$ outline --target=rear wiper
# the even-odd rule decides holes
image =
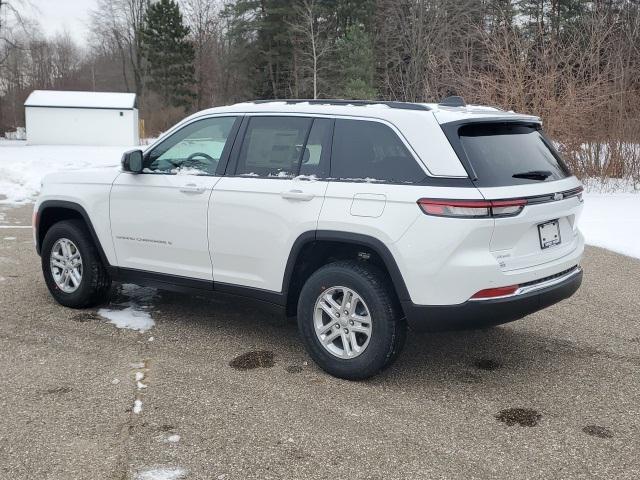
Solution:
[[[544,180],[551,176],[552,172],[544,170],[535,170],[531,171],[523,172],[512,175],[513,178],[517,178],[537,180]]]

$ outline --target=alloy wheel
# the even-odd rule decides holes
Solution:
[[[327,289],[320,294],[316,301],[314,309],[314,326],[316,335],[322,346],[335,357],[346,359],[352,359],[363,353],[369,344],[372,332],[372,321],[369,309],[360,295],[353,289],[342,286],[336,286]]]
[[[75,243],[66,238],[60,238],[54,244],[51,251],[50,260],[50,268],[53,279],[57,287],[62,291],[66,293],[74,293],[79,287],[82,280],[83,266],[81,254]]]

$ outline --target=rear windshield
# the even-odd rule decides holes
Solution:
[[[466,157],[477,178],[476,185],[487,187],[527,184],[554,181],[570,176],[570,172],[537,126],[513,124],[482,124],[463,125],[458,132],[459,138]]]

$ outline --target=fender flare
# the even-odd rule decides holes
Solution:
[[[88,228],[101,259],[106,268],[110,268],[111,266],[108,260],[88,214],[84,208],[79,204],[74,202],[59,200],[46,200],[39,205],[36,215],[35,226],[35,232],[36,250],[39,256],[41,253],[40,228],[40,220],[47,209],[57,208],[71,210],[80,214]]]
[[[298,260],[299,255],[303,247],[308,244],[317,241],[330,241],[347,243],[357,245],[362,245],[375,252],[382,260],[391,278],[392,283],[401,302],[411,300],[410,296],[402,275],[395,259],[393,255],[386,245],[379,239],[369,235],[348,232],[328,230],[317,230],[302,233],[295,241],[291,249],[284,273],[282,291],[286,300],[288,296],[288,291],[294,268]]]

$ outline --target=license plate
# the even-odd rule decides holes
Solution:
[[[541,249],[544,249],[560,244],[561,242],[559,223],[559,220],[552,220],[538,225],[539,236]]]

